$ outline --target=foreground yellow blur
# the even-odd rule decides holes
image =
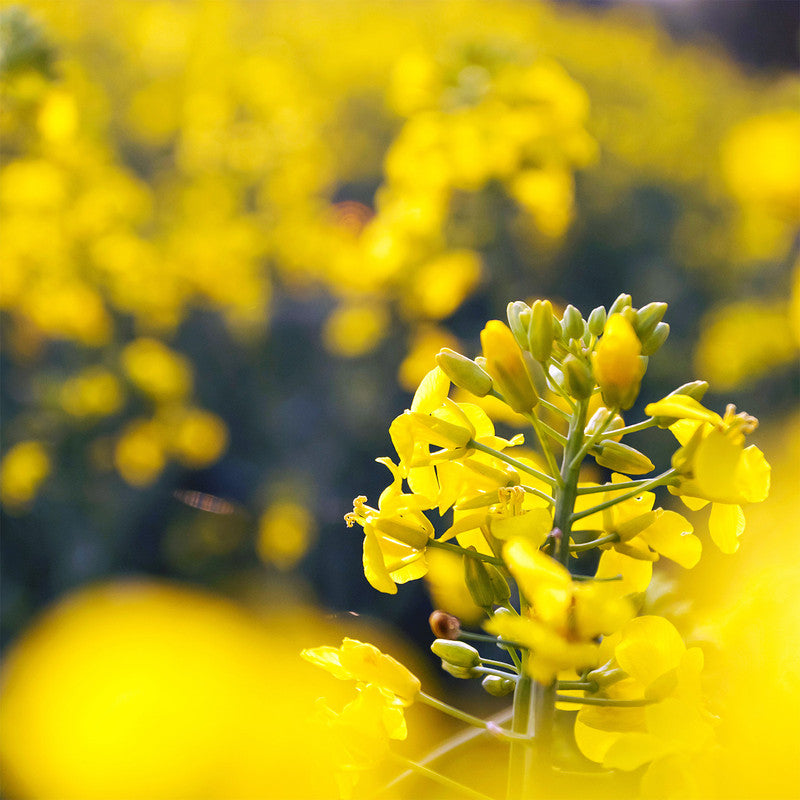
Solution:
[[[280,619],[260,620],[220,597],[168,584],[145,580],[103,584],[75,593],[46,614],[11,650],[2,670],[0,766],[4,777],[3,795],[16,798],[78,799],[263,798],[333,797],[336,791],[311,719],[316,695],[338,691],[338,682],[325,681],[324,690],[318,671],[298,658],[302,645],[335,638],[334,625],[309,611],[283,611]]]

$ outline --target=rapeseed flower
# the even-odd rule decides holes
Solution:
[[[642,346],[631,323],[621,314],[611,314],[606,322],[603,334],[592,355],[592,364],[595,381],[600,386],[604,401],[608,407],[626,409],[632,406],[639,392],[640,383],[646,369],[646,360],[642,356]]]

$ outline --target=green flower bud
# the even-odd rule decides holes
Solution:
[[[607,317],[605,308],[601,306],[597,306],[590,314],[588,320],[588,328],[591,334],[597,337],[603,333]]]
[[[624,307],[620,313],[626,320],[630,324],[632,328],[635,326],[636,318],[636,309],[629,306],[628,307]]]
[[[614,432],[624,427],[624,419],[618,414],[614,414],[613,419],[606,425],[606,421],[612,413],[610,409],[601,406],[590,419],[587,424],[584,431],[586,436],[590,437],[605,424],[605,429],[600,438],[602,442],[607,439],[615,439]]]
[[[562,363],[563,371],[570,394],[577,399],[585,399],[591,396],[595,385],[594,379],[590,368],[586,362],[578,358],[572,354],[568,354]]]
[[[612,441],[605,441],[600,445],[594,448],[596,462],[600,465],[621,473],[633,475],[650,473],[654,468],[654,464],[642,453],[627,445]]]
[[[623,293],[618,296],[608,310],[608,317],[616,313],[622,313],[624,308],[631,307],[632,297],[628,294]]]
[[[455,385],[479,397],[483,397],[491,391],[493,384],[491,376],[474,361],[448,348],[444,348],[436,355],[436,363]]]
[[[494,589],[485,563],[481,560],[466,554],[463,556],[465,575],[465,582],[474,603],[481,608],[491,608],[494,603]],[[476,552],[475,547],[469,547],[471,551]]]
[[[457,678],[462,679],[470,679],[476,677],[478,673],[475,673],[473,668],[462,667],[443,661],[441,663],[442,669]]]
[[[480,684],[486,692],[495,697],[502,697],[507,695],[514,691],[516,684],[514,680],[495,675],[486,675]]]
[[[489,579],[493,594],[493,604],[501,605],[509,600],[511,595],[510,589],[508,583],[503,575],[497,567],[490,563],[482,562]]]
[[[622,523],[616,528],[616,532],[622,542],[630,540],[652,525],[660,515],[658,511],[650,511],[636,516]]]
[[[599,690],[623,679],[629,675],[617,666],[615,659],[611,659],[603,665],[587,673],[586,679],[597,684]]]
[[[570,304],[565,309],[561,322],[564,333],[567,339],[579,339],[583,336],[585,329],[585,324],[579,310]]]
[[[661,321],[668,307],[666,302],[652,302],[643,307],[636,312],[634,324],[634,328],[641,341],[647,338],[653,333],[655,328]]]
[[[667,323],[659,322],[655,327],[653,331],[646,339],[642,340],[642,355],[649,356],[655,354],[665,342],[668,337],[670,331],[670,327]]]
[[[531,322],[528,332],[528,339],[527,348],[536,360],[543,363],[549,359],[553,345],[553,317],[552,306],[549,300],[536,300],[531,310]]]
[[[687,383],[670,392],[668,396],[683,395],[690,397],[698,402],[701,402],[709,387],[708,382],[699,380]],[[658,416],[653,418],[659,428],[667,428],[677,421],[678,417]]]
[[[523,351],[522,356],[525,367],[530,377],[535,389],[540,396],[544,394],[548,391],[547,378],[542,364],[537,360],[527,351]]]
[[[510,328],[519,346],[524,350],[528,348],[528,330],[532,316],[531,309],[527,304],[522,301],[515,301],[508,304],[507,309],[507,316]]]
[[[465,642],[446,639],[436,639],[431,645],[431,651],[444,662],[462,668],[471,668],[477,666],[481,663],[480,655],[477,649]]]

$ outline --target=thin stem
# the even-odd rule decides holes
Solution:
[[[553,389],[569,406],[573,417],[577,408],[576,404],[567,391],[547,372],[547,379],[548,383]]]
[[[489,730],[497,738],[511,742],[527,742],[528,738],[502,728],[483,719],[462,711],[423,692],[419,692],[416,696],[417,700],[425,704],[472,726]]]
[[[556,701],[571,703],[599,706],[614,707],[640,707],[652,704],[657,701],[642,699],[621,700],[605,698],[583,697],[575,697],[568,695],[555,694]]]
[[[537,416],[533,413],[529,413],[524,415],[532,425],[547,463],[552,475],[558,475],[558,470],[554,456],[549,444],[545,436],[545,432]]]
[[[593,549],[602,545],[618,541],[620,537],[617,533],[612,533],[591,541],[578,544],[570,545],[569,550],[573,553],[584,552]]]
[[[586,510],[571,514],[571,520],[572,523],[624,501],[633,498],[645,491],[658,486],[667,484],[678,472],[674,469],[670,469],[660,475],[646,482],[639,487],[621,495],[615,497],[596,506]]]
[[[555,503],[554,498],[545,492],[536,488],[521,484],[520,486],[526,493],[530,493],[544,500],[551,505]]]
[[[614,417],[614,412],[609,412],[602,425],[588,437],[574,458],[570,466],[572,468],[579,468],[581,463],[593,445],[603,436]]]
[[[649,418],[641,422],[624,427],[613,431],[614,437],[648,429],[657,424],[654,418]]]
[[[518,674],[509,672],[503,670],[495,669],[491,667],[477,666],[472,669],[473,671],[480,674],[493,675],[503,678],[507,678],[516,682],[518,679]],[[483,664],[487,662],[482,659]]]
[[[486,664],[495,666],[507,669],[516,669],[514,665],[509,663],[497,660],[489,659],[481,657],[482,664]]]
[[[518,681],[514,693],[512,727],[512,731],[517,734],[526,737],[533,733],[530,729],[534,717],[531,713],[533,682],[529,675],[523,672]],[[512,743],[510,750],[507,795],[508,800],[521,800],[525,795],[525,786],[527,782],[528,766],[531,754],[529,748],[519,743]],[[523,659],[528,658],[527,650],[523,655]]]
[[[464,555],[499,566],[504,566],[504,562],[499,558],[481,553],[475,550],[469,550],[459,545],[434,539],[429,539],[426,546],[450,551],[460,555]]]
[[[556,414],[565,420],[570,420],[570,414],[558,406],[540,397],[539,404],[543,407]],[[562,439],[565,444],[567,439],[560,434],[556,434]],[[553,433],[557,433],[554,430]]]
[[[493,448],[489,447],[470,438],[466,445],[467,449],[475,449],[488,454],[508,464],[541,480],[551,486],[557,485],[557,479],[526,464]]]
[[[560,690],[582,690],[592,692],[597,692],[599,687],[597,683],[593,681],[577,681],[559,680],[556,687]]]
[[[579,495],[622,490],[637,488],[643,486],[652,479],[639,479],[617,483],[608,483],[600,485],[588,486],[579,486],[577,491]]]
[[[396,762],[401,764],[408,769],[433,781],[476,800],[494,800],[490,796],[486,795],[441,774],[418,763],[394,753],[390,753],[391,758]]]

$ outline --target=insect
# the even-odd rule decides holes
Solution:
[[[195,490],[175,490],[172,495],[178,500],[186,505],[208,512],[216,514],[226,515],[235,513],[237,509],[233,503],[220,497]]]

